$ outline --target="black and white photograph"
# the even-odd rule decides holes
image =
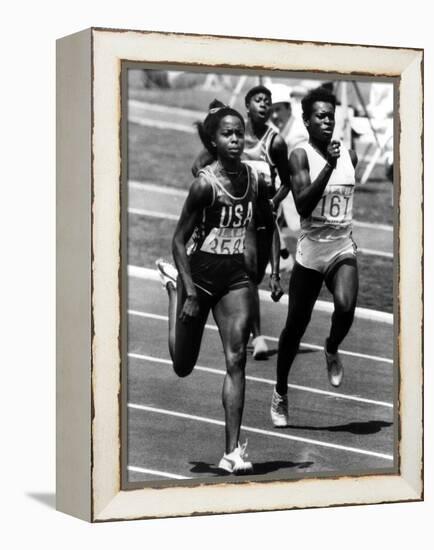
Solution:
[[[309,73],[255,72],[156,66],[125,61],[122,70],[122,170],[123,246],[121,251],[124,301],[123,408],[123,481],[126,487],[271,480],[385,474],[398,472],[398,403],[399,385],[396,330],[397,300],[397,210],[395,205],[400,183],[396,166],[397,80],[389,77],[356,77]]]
[[[3,249],[2,290],[4,391],[2,395],[3,548],[65,549],[90,548],[262,549],[276,546],[323,550],[431,547],[434,506],[434,369],[430,368],[434,352],[433,236],[434,48],[429,3],[354,2],[213,2],[61,1],[4,5],[2,106],[4,166],[2,223]]]
[[[58,193],[57,414],[57,509],[92,522],[282,510],[419,500],[423,497],[423,450],[422,271],[420,262],[423,252],[422,211],[423,51],[394,48],[91,28],[58,41]]]

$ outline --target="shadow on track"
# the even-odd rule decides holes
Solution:
[[[313,462],[300,462],[282,461],[276,460],[278,461],[271,461],[259,463],[253,462],[253,475],[262,475],[274,472],[281,469],[295,468],[300,469],[305,469],[313,465]],[[213,465],[205,462],[189,462],[193,467],[189,470],[193,473],[206,474],[212,474],[218,476],[227,476],[232,474],[227,473]]]
[[[276,347],[275,349],[270,349],[265,353],[265,357],[258,360],[255,360],[255,364],[257,362],[266,361],[271,357],[278,354],[277,353],[278,351]],[[248,346],[247,348],[247,352],[249,356],[252,356],[253,352],[253,348],[252,346]]]
[[[294,425],[288,426],[284,429],[308,430],[315,431],[345,432],[347,432],[358,435],[367,435],[379,433],[384,428],[390,427],[394,424],[390,422],[372,420],[365,422],[352,422],[347,424],[335,426],[298,426]]]
[[[253,462],[254,474],[266,474],[274,472],[281,469],[286,469],[290,468],[294,469],[304,469],[308,468],[314,464],[312,461],[300,462],[282,461],[276,460],[278,461],[271,461],[259,463]]]
[[[275,356],[278,352],[278,348],[272,348],[274,349],[270,349],[266,352],[266,356],[263,360],[262,358],[261,361],[267,360],[271,357]],[[315,353],[319,350],[304,348],[298,350],[298,354],[304,354]],[[253,351],[253,346],[249,346],[247,347],[247,351],[251,356]]]

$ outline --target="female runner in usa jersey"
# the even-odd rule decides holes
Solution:
[[[280,203],[290,191],[290,178],[288,162],[287,147],[277,130],[268,124],[271,104],[271,92],[265,86],[259,85],[250,89],[245,96],[245,104],[247,111],[247,116],[244,149],[242,159],[260,173],[266,183],[268,194],[273,210],[276,211]],[[251,245],[256,247],[258,262],[257,276],[251,280],[252,300],[252,333],[253,355],[254,359],[264,359],[268,357],[268,349],[265,339],[261,334],[260,319],[260,307],[259,296],[257,286],[262,282],[267,264],[271,261],[270,288],[274,289],[271,295],[274,301],[278,301],[283,293],[280,287],[279,265],[280,237],[276,226],[271,257],[262,228],[262,224],[258,222],[257,227],[256,239]],[[193,164],[192,171],[195,176],[199,169],[213,160],[206,147],[198,156]],[[277,191],[275,183],[277,175],[282,183]]]
[[[175,372],[183,378],[193,371],[199,352],[204,328],[210,309],[218,327],[224,350],[226,367],[222,398],[225,415],[225,451],[219,463],[219,468],[232,473],[247,473],[252,471],[252,464],[246,461],[245,445],[240,445],[240,429],[244,403],[246,348],[251,328],[251,292],[249,281],[256,273],[256,247],[249,246],[245,255],[246,244],[255,230],[255,221],[259,212],[267,230],[269,248],[272,240],[274,221],[264,182],[257,175],[256,171],[241,161],[245,128],[242,116],[230,107],[212,108],[202,124],[198,126],[200,138],[214,160],[201,170],[191,186],[173,237],[173,254],[179,275],[176,280],[176,271],[160,259],[157,264],[169,296],[169,346]]]

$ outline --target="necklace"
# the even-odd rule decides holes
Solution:
[[[241,174],[243,169],[243,165],[241,163],[240,169],[236,171],[230,171],[224,168],[221,162],[219,160],[218,162],[219,166],[222,172],[229,176],[233,176],[237,177]]]

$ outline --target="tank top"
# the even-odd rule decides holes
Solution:
[[[195,227],[192,238],[192,244],[189,248],[189,254],[199,251],[220,255],[244,254],[246,229],[253,216],[253,210],[257,195],[258,183],[258,177],[254,170],[243,162],[247,169],[247,183],[245,191],[242,196],[238,197],[230,194],[216,176],[212,164],[200,169],[199,174],[211,185],[213,193],[212,203],[204,209],[200,223]]]
[[[271,195],[274,195],[275,189],[276,169],[274,164],[271,159],[269,151],[274,138],[278,133],[273,127],[269,126],[260,140],[254,136],[246,135],[243,154],[243,159],[260,174],[262,174],[263,178],[266,183]]]
[[[301,218],[301,235],[307,235],[311,240],[320,241],[331,241],[348,236],[352,230],[352,220],[353,200],[355,184],[355,170],[348,149],[341,145],[339,157],[321,198],[309,217]],[[327,161],[310,143],[303,143],[297,147],[306,150],[309,166],[310,179],[312,183],[324,167]]]

